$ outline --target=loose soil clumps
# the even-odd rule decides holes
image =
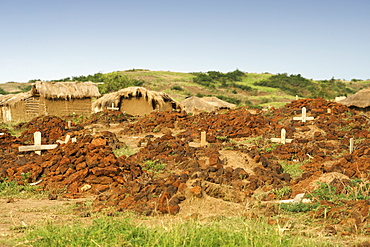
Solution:
[[[95,114],[88,118],[81,118],[79,124],[51,116],[43,116],[16,126],[24,131],[17,138],[7,129],[2,129],[0,137],[0,173],[3,180],[13,180],[19,183],[34,183],[50,193],[49,199],[56,199],[60,197],[77,198],[94,195],[95,199],[93,205],[95,210],[132,210],[145,215],[179,213],[184,202],[212,198],[237,204],[271,202],[281,199],[290,199],[301,193],[309,194],[311,200],[322,205],[316,211],[312,211],[312,217],[323,220],[333,219],[332,223],[351,233],[360,228],[369,229],[369,186],[362,181],[368,181],[370,158],[368,117],[335,102],[318,99],[295,100],[281,109],[255,110],[244,108],[192,115],[181,112],[153,112],[145,117],[135,118],[116,111],[106,111]],[[42,132],[42,144],[53,144],[69,135],[78,141],[59,145],[54,150],[44,151],[39,156],[33,152],[19,152],[17,147],[32,144],[34,131]],[[116,157],[114,150],[128,148],[128,137],[146,136],[142,139],[138,138],[138,153]],[[285,129],[292,142],[285,144],[271,142],[271,138],[280,136],[281,129]],[[302,107],[306,107],[308,115],[315,119],[304,123],[292,119],[301,114]],[[190,143],[200,143],[201,131],[206,131],[206,147],[194,147]],[[101,131],[92,131],[91,124],[101,124],[107,127]],[[354,151],[349,151],[349,138],[355,138]],[[276,192],[288,187],[288,192],[279,196]],[[108,127],[116,123],[114,134]],[[298,175],[288,171],[294,166]],[[235,155],[238,159],[226,156]]]

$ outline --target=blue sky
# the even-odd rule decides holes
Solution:
[[[47,0],[0,0],[0,83],[12,81],[23,82],[33,79],[51,80],[69,77],[137,68],[156,71],[191,72],[221,71],[226,72],[238,69],[246,72],[299,74],[310,79],[369,79],[370,75],[370,0],[185,0],[65,0],[61,1]]]

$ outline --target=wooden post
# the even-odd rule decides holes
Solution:
[[[283,129],[281,131],[281,137],[279,138],[271,138],[271,141],[274,142],[282,143],[283,144],[290,143],[294,140],[292,139],[287,139],[286,136],[286,131],[287,130]]]
[[[307,112],[306,107],[303,107],[302,110],[302,116],[300,117],[293,117],[293,120],[302,120],[302,122],[306,122],[308,120],[314,120],[314,117],[307,117],[306,110]]]
[[[350,138],[350,153],[353,153],[354,149],[354,139],[352,138]]]
[[[203,131],[201,133],[201,138],[200,147],[202,147],[206,145],[206,133],[207,132]]]
[[[41,132],[38,131],[34,133],[34,145],[36,146],[41,145]],[[39,151],[35,151],[36,154],[41,155],[41,150],[37,150]]]
[[[28,151],[35,151],[36,154],[41,155],[41,150],[55,149],[58,145],[57,144],[45,145],[41,145],[41,132],[38,131],[34,133],[34,145],[26,146],[19,146],[18,148],[19,152]]]
[[[296,95],[296,100],[298,100],[298,95]]]

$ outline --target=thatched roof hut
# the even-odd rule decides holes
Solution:
[[[206,111],[207,112],[215,111],[221,109],[231,109],[235,107],[235,105],[224,101],[215,97],[207,97],[201,98],[194,96],[182,100],[181,102],[180,102],[186,112],[195,114]]]
[[[79,99],[97,97],[101,96],[99,92],[98,88],[95,83],[89,82],[49,82],[37,81],[33,86],[31,91],[33,95],[38,95],[45,98],[50,99],[62,99],[66,100],[71,99]]]
[[[92,114],[92,98],[101,96],[96,85],[90,82],[47,82],[37,81],[29,92],[12,95],[6,95],[0,96],[0,121],[7,122],[28,121],[37,116],[43,115],[66,116],[70,114],[87,115]]]
[[[216,97],[202,97],[204,98],[200,98],[204,101],[219,108],[220,109],[232,109],[236,107],[236,105],[222,100]]]
[[[349,107],[364,108],[369,108],[370,106],[370,89],[362,89],[356,93],[338,102]]]
[[[94,112],[102,111],[105,109],[114,109],[122,111],[127,113],[131,115],[137,115],[141,116],[149,113],[153,111],[166,111],[181,110],[181,105],[176,101],[171,98],[168,94],[160,92],[152,91],[146,89],[142,87],[129,87],[112,93],[106,94],[100,98],[96,100],[93,104],[93,108]]]
[[[0,95],[0,106],[14,106],[17,102],[28,99],[28,98],[32,97],[32,96],[31,92],[26,92],[24,93],[14,94]]]

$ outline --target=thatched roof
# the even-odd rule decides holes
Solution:
[[[363,89],[352,95],[350,96],[345,99],[338,102],[339,103],[340,103],[347,106],[353,106],[361,108],[365,108],[370,106],[370,89]]]
[[[176,101],[172,99],[169,95],[165,93],[147,90],[146,88],[140,87],[127,87],[129,88],[122,89],[116,92],[111,93],[103,95],[102,97],[96,100],[93,104],[93,109],[105,109],[112,106],[113,103],[117,107],[121,101],[125,99],[130,99],[135,97],[138,98],[143,98],[147,101],[154,106],[155,109],[161,109],[164,104],[168,103],[172,104],[172,108],[175,110],[181,110],[181,105]]]
[[[180,102],[186,112],[191,113],[197,113],[205,111],[209,112],[224,108],[228,109],[236,107],[234,106],[236,105],[221,100],[215,97],[207,97],[201,98],[194,96],[182,100],[181,102]]]
[[[222,100],[216,97],[202,97],[204,98],[200,98],[204,101],[219,108],[224,108],[231,109],[236,107],[236,105]]]
[[[100,95],[98,88],[95,83],[89,82],[47,82],[39,81],[35,83],[31,91],[33,95],[39,95],[45,98],[52,99],[79,99],[84,98],[99,97]]]
[[[31,92],[26,92],[24,93],[14,94],[0,95],[0,106],[12,106],[18,102],[24,100],[28,99],[28,98],[32,97],[32,96]]]

